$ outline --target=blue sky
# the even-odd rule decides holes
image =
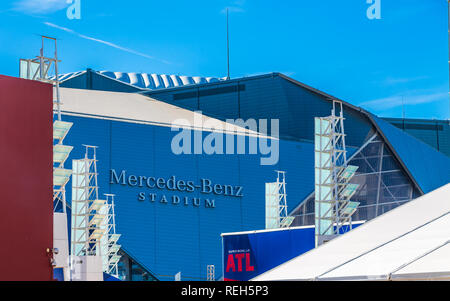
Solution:
[[[231,74],[233,78],[278,71],[381,116],[402,117],[402,102],[406,117],[448,119],[450,112],[448,96],[448,67],[447,0],[381,0],[381,19],[369,20],[366,14],[369,4],[364,0],[319,0],[190,0],[155,1],[81,0],[81,19],[69,20],[66,15],[67,0],[7,0],[0,3],[0,74],[18,76],[18,58],[29,58],[38,54],[41,34],[59,38],[60,73],[83,70],[89,67],[98,70],[226,77],[226,27],[224,10],[228,7],[230,11]]]

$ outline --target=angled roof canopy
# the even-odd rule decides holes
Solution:
[[[406,169],[423,192],[426,193],[450,182],[450,158],[432,148],[428,145],[404,132],[380,118],[370,113],[370,118],[374,123],[386,140],[391,146],[398,159],[403,163]]]

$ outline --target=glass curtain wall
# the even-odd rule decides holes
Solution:
[[[394,208],[419,196],[420,194],[408,177],[401,166],[378,134],[375,134],[370,137],[359,151],[349,160],[348,164],[357,166],[359,167],[355,175],[350,182],[360,185],[358,190],[352,198],[353,201],[360,202],[360,206],[352,217],[352,221],[366,221],[374,218]],[[314,225],[314,192],[304,200],[300,206],[291,213],[295,218],[291,226],[295,226]]]

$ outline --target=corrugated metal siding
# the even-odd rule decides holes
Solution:
[[[264,77],[257,80],[246,80],[241,83],[246,85],[246,90],[240,93],[240,117],[245,120],[252,118],[255,119],[279,119],[280,125],[280,134],[289,135],[288,126],[289,126],[288,119],[289,114],[288,110],[288,106],[284,92],[280,79],[277,77]]]
[[[193,110],[199,110],[198,92],[198,88],[189,88],[183,90],[184,97],[175,97],[179,94],[162,94],[162,99],[163,97],[164,101],[178,106],[181,107]]]

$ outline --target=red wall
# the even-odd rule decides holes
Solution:
[[[52,280],[52,269],[46,249],[52,247],[53,243],[52,196],[52,138],[52,85],[44,83],[4,76],[0,76],[0,280]]]

